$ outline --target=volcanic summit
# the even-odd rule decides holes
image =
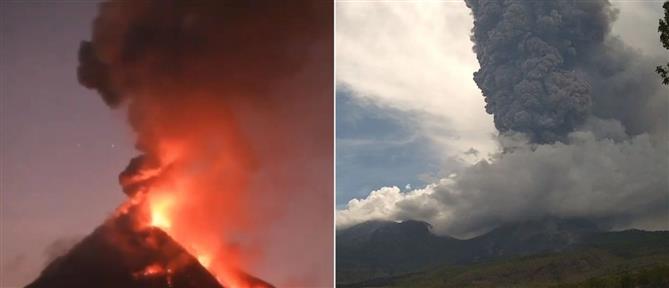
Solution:
[[[218,288],[224,286],[193,256],[161,229],[149,226],[137,228],[131,212],[109,219],[76,245],[66,254],[55,259],[46,267],[38,278],[26,287],[29,288],[76,287],[112,287],[161,288],[165,287],[176,288]],[[243,272],[239,272],[240,277],[244,278],[247,287],[274,287],[268,283]]]

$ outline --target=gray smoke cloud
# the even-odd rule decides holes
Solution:
[[[652,68],[658,60],[634,50],[627,46],[618,37],[608,37],[606,41],[580,59],[578,67],[584,74],[586,80],[590,83],[592,94],[592,117],[617,120],[622,124],[627,134],[632,136],[647,133],[666,139],[669,128],[669,93],[657,78]]]
[[[667,145],[659,143],[647,133],[629,138],[617,121],[609,120],[602,123],[590,123],[586,124],[595,131],[578,130],[567,135],[567,143],[531,144],[523,134],[511,134],[499,137],[500,145],[506,149],[491,159],[477,163],[424,188],[403,192],[398,187],[385,187],[373,192],[366,199],[355,199],[349,202],[346,209],[338,211],[337,218],[338,227],[343,228],[371,219],[380,219],[400,221],[412,219],[426,221],[432,224],[436,233],[466,238],[483,233],[501,224],[547,217],[588,219],[598,224],[603,228],[620,229],[632,227],[646,229],[669,229],[669,195]]]
[[[547,143],[565,140],[565,136],[583,123],[591,114],[601,118],[621,120],[628,133],[637,134],[657,129],[660,122],[666,129],[666,94],[652,77],[652,62],[625,46],[619,39],[609,36],[612,21],[616,18],[617,12],[608,1],[509,1],[467,0],[467,6],[471,8],[474,21],[472,40],[481,67],[473,77],[486,99],[486,111],[493,115],[496,128],[502,132],[515,131],[527,134],[532,142]]]
[[[592,103],[591,87],[583,74],[575,70],[578,58],[602,43],[610,28],[609,21],[615,17],[615,13],[606,2],[580,1],[466,1],[474,16],[473,40],[475,44],[474,48],[481,67],[474,78],[486,99],[486,111],[494,116],[495,127],[503,133],[510,130],[527,133],[534,142],[549,143],[562,139],[589,115]]]
[[[587,218],[606,228],[622,228],[669,229],[669,146],[667,136],[669,108],[667,91],[655,77],[653,67],[655,60],[626,46],[617,36],[608,35],[617,13],[608,1],[549,1],[465,0],[475,20],[471,38],[481,67],[473,76],[485,99],[487,112],[493,115],[495,126],[499,131],[498,144],[500,152],[488,159],[454,173],[425,188],[402,192],[397,187],[385,187],[373,192],[366,199],[354,199],[336,215],[339,228],[371,219],[403,220],[416,219],[430,222],[437,232],[462,237],[477,235],[504,223],[546,217]]]
[[[332,214],[327,212],[332,207],[333,67],[333,3],[326,1],[267,1],[109,0],[103,2],[93,23],[91,38],[82,43],[79,50],[78,79],[83,86],[96,90],[108,106],[127,112],[128,121],[136,135],[136,147],[140,152],[118,176],[125,194],[158,198],[162,195],[170,200],[168,234],[185,247],[199,247],[212,257],[210,271],[218,272],[222,266],[253,272],[279,286],[326,286],[332,283]],[[303,235],[317,235],[303,242]],[[283,265],[288,256],[291,265]]]
[[[663,155],[668,155],[666,146],[658,145],[651,136],[645,134],[619,141],[606,137],[598,137],[597,134],[609,136],[611,132],[621,135],[622,130],[579,131],[568,134],[568,144],[560,143],[541,145],[532,145],[516,138],[503,138],[505,147],[513,147],[513,153],[503,153],[490,161],[482,161],[456,175],[454,183],[438,185],[432,197],[450,211],[448,219],[442,223],[442,231],[459,235],[484,231],[503,223],[546,217],[581,218],[589,219],[605,228],[623,228],[634,227],[650,229],[667,229],[669,194],[667,178],[668,164]]]

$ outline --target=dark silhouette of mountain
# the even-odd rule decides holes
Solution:
[[[367,275],[386,276],[409,271],[419,270],[431,265],[442,263],[444,259],[454,259],[458,250],[450,247],[458,247],[460,240],[448,237],[438,236],[431,232],[431,227],[427,222],[413,221],[405,221],[400,223],[383,221],[369,221],[337,232],[337,275],[349,273]]]
[[[568,219],[547,218],[540,220],[534,220],[517,223],[511,223],[500,226],[485,234],[466,241],[466,253],[461,255],[462,262],[468,262],[491,258],[532,255],[538,253],[559,252],[570,248],[580,243],[589,236],[602,231],[594,224],[581,219]]]
[[[348,283],[363,283],[365,287],[386,286],[391,282],[419,276],[440,267],[457,267],[457,271],[461,272],[492,263],[504,263],[525,257],[539,257],[543,255],[570,255],[576,253],[567,263],[592,263],[598,270],[607,260],[598,261],[607,257],[626,259],[630,257],[644,257],[655,254],[669,254],[669,232],[652,232],[633,230],[614,232],[605,232],[589,221],[578,219],[545,218],[543,219],[502,225],[480,236],[464,240],[433,234],[428,223],[416,221],[395,222],[373,221],[360,224],[337,232],[337,285]],[[541,271],[550,271],[554,268],[560,271],[572,271],[562,266],[574,266],[571,264],[561,264],[554,267],[550,265]],[[549,275],[562,275],[558,272],[550,272]],[[530,269],[533,265],[521,266]],[[589,251],[583,255],[580,251]],[[560,260],[562,256],[553,256]],[[602,254],[608,255],[601,259]]]
[[[133,288],[222,288],[219,282],[191,255],[168,235],[158,228],[133,228],[131,218],[122,216],[108,220],[64,255],[53,260],[27,288],[118,288],[122,287]],[[258,283],[259,287],[271,287],[271,285],[250,275],[246,275],[250,282]]]

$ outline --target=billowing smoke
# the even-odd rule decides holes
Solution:
[[[579,126],[591,115],[621,120],[632,133],[641,133],[650,124],[647,118],[639,114],[649,114],[649,97],[656,96],[658,88],[649,77],[652,73],[645,64],[641,70],[634,67],[639,58],[615,38],[608,36],[611,25],[617,14],[608,1],[484,1],[472,0],[466,2],[474,18],[473,40],[475,44],[474,48],[481,67],[474,77],[485,98],[487,112],[493,114],[495,125],[500,132],[515,131],[527,134],[532,142],[547,143],[565,140],[565,136]],[[661,122],[667,118],[664,112],[664,119],[653,118],[652,122]]]
[[[473,75],[486,101],[486,111],[494,115],[494,123],[500,133],[498,139],[500,152],[488,159],[443,178],[440,182],[417,190],[403,192],[393,187],[380,188],[365,199],[354,199],[337,215],[339,227],[346,227],[370,218],[395,220],[418,219],[430,222],[438,232],[463,237],[479,234],[503,223],[544,217],[587,218],[607,228],[626,228],[669,229],[669,173],[667,131],[669,108],[667,92],[653,74],[653,60],[628,47],[618,38],[608,33],[618,12],[606,1],[532,1],[466,0],[474,20],[472,41],[481,69]]]
[[[340,227],[346,227],[368,219],[408,220],[413,219],[426,221],[432,224],[436,232],[461,237],[475,236],[501,224],[548,217],[588,219],[606,228],[618,229],[632,227],[650,229],[666,229],[668,225],[669,184],[668,180],[669,163],[661,155],[668,155],[669,151],[664,147],[656,145],[647,134],[618,142],[612,139],[600,138],[590,131],[578,131],[569,134],[570,144],[559,143],[540,145],[530,145],[521,137],[503,137],[504,145],[513,152],[501,153],[489,161],[482,161],[423,189],[404,192],[395,187],[388,187],[377,190],[365,199],[350,201],[346,209],[338,212],[337,220]]]
[[[591,87],[581,74],[574,70],[579,56],[602,41],[609,29],[609,19],[614,15],[604,2],[578,1],[467,1],[467,6],[471,8],[474,18],[473,40],[475,44],[474,48],[481,67],[474,78],[486,99],[486,111],[494,115],[494,124],[502,133],[511,130],[528,134],[533,141],[541,143],[552,142],[561,139],[576,126],[582,123],[589,114],[592,104]]]
[[[147,202],[147,217],[153,226],[160,227],[192,253],[227,285],[236,286],[230,271],[246,269],[278,285],[321,286],[331,283],[331,223],[332,151],[332,4],[325,1],[147,1],[109,1],[102,4],[94,25],[91,40],[83,42],[79,51],[80,64],[78,73],[81,84],[98,92],[109,107],[128,109],[129,122],[137,136],[136,148],[143,153],[132,160],[119,177],[125,193],[133,200]],[[306,243],[303,235],[312,235]]]

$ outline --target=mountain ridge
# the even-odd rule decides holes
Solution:
[[[581,219],[544,218],[536,220],[503,224],[482,235],[467,239],[459,239],[435,234],[431,229],[429,223],[418,221],[399,222],[383,221],[374,221],[339,230],[337,234],[337,285],[348,283],[362,283],[375,279],[391,279],[419,273],[440,267],[452,265],[465,269],[486,263],[512,261],[525,257],[539,257],[543,255],[564,255],[584,253],[582,258],[573,261],[594,261],[600,265],[604,264],[591,259],[590,255],[596,255],[595,259],[611,257],[625,259],[632,257],[645,257],[654,253],[669,255],[669,231],[654,232],[638,230],[606,231],[589,221]]]

